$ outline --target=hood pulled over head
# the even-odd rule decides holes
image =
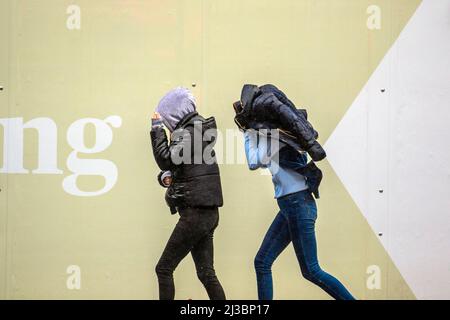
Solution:
[[[178,87],[168,92],[160,101],[157,106],[156,110],[161,116],[163,122],[167,127],[171,131],[173,131],[177,125],[186,115],[196,111],[196,102],[194,97],[190,90],[182,87]]]

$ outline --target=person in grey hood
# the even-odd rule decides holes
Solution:
[[[217,130],[215,119],[212,117],[205,119],[197,113],[195,99],[191,92],[185,88],[178,87],[168,92],[160,101],[152,118],[151,140],[154,157],[157,164],[163,172],[158,177],[159,182],[170,171],[171,180],[170,185],[160,184],[167,188],[165,199],[170,209],[172,214],[178,212],[180,217],[175,227],[156,267],[156,273],[158,278],[160,299],[171,300],[175,298],[175,290],[173,278],[173,273],[180,262],[187,254],[191,253],[195,263],[198,278],[204,286],[210,299],[219,300],[225,300],[225,293],[217,277],[213,264],[213,235],[219,221],[219,213],[218,208],[223,205],[223,201],[220,174],[213,149],[207,162],[203,157],[194,157],[194,150],[204,151],[214,145],[216,134],[210,134]],[[183,155],[183,162],[175,161],[176,155],[181,151]],[[168,128],[171,134],[169,143],[163,126]],[[194,147],[194,143],[200,143],[202,148]],[[201,135],[199,140],[194,135]]]
[[[186,88],[178,87],[173,90],[169,91],[160,101],[155,111],[160,115],[162,121],[167,128],[172,132],[173,132],[177,124],[187,115],[196,111],[196,102],[194,97],[190,91]]]

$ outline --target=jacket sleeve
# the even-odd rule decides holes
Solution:
[[[245,145],[245,152],[248,165],[250,170],[256,170],[260,168],[267,168],[271,160],[270,145],[265,137],[258,137],[258,132],[251,130],[249,130],[244,133]]]
[[[170,151],[167,138],[166,133],[163,127],[156,127],[151,129],[150,133],[153,152],[154,157],[157,164],[162,171],[170,170],[173,166],[171,159]]]
[[[255,99],[254,103],[255,111],[259,117],[267,118],[270,117],[276,117],[283,128],[290,130],[298,139],[303,148],[307,149],[308,145],[314,141],[314,137],[308,129],[306,125],[306,120],[303,115],[289,106],[284,104],[272,93],[264,93]]]
[[[244,136],[245,152],[248,166],[250,170],[255,170],[259,168],[260,166],[258,154],[257,138],[256,134],[252,131],[245,131]]]
[[[287,105],[282,103],[273,93],[264,93],[255,99],[254,104],[254,111],[261,117],[270,119],[270,117],[276,117],[276,120],[280,123],[281,127],[293,133],[297,139],[302,149],[308,152],[312,156],[313,160],[318,161],[322,159],[326,156],[325,152],[315,138],[315,132],[303,113],[299,112]]]
[[[172,140],[169,145],[165,130],[163,127],[156,127],[151,129],[150,133],[154,157],[160,169],[164,171],[171,171],[175,166],[183,164],[183,161],[188,160],[186,157],[191,157],[191,150],[193,150],[193,128],[189,127],[183,130],[175,131],[172,134]]]

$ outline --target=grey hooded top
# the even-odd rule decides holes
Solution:
[[[188,114],[196,111],[196,102],[194,97],[190,90],[182,87],[178,87],[168,92],[160,101],[156,109],[156,110],[161,116],[163,122],[166,127],[172,132],[180,121]]]

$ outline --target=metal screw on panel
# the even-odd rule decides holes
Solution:
[[[383,236],[383,233],[379,232],[381,233],[378,233],[378,236],[381,236],[379,237]]]
[[[381,189],[377,191],[379,191],[379,193],[383,193],[384,191],[385,190]]]
[[[192,83],[191,85],[192,87],[196,87],[197,84],[196,83]]]
[[[383,88],[384,89],[381,89],[382,94],[383,93],[387,90]]]

